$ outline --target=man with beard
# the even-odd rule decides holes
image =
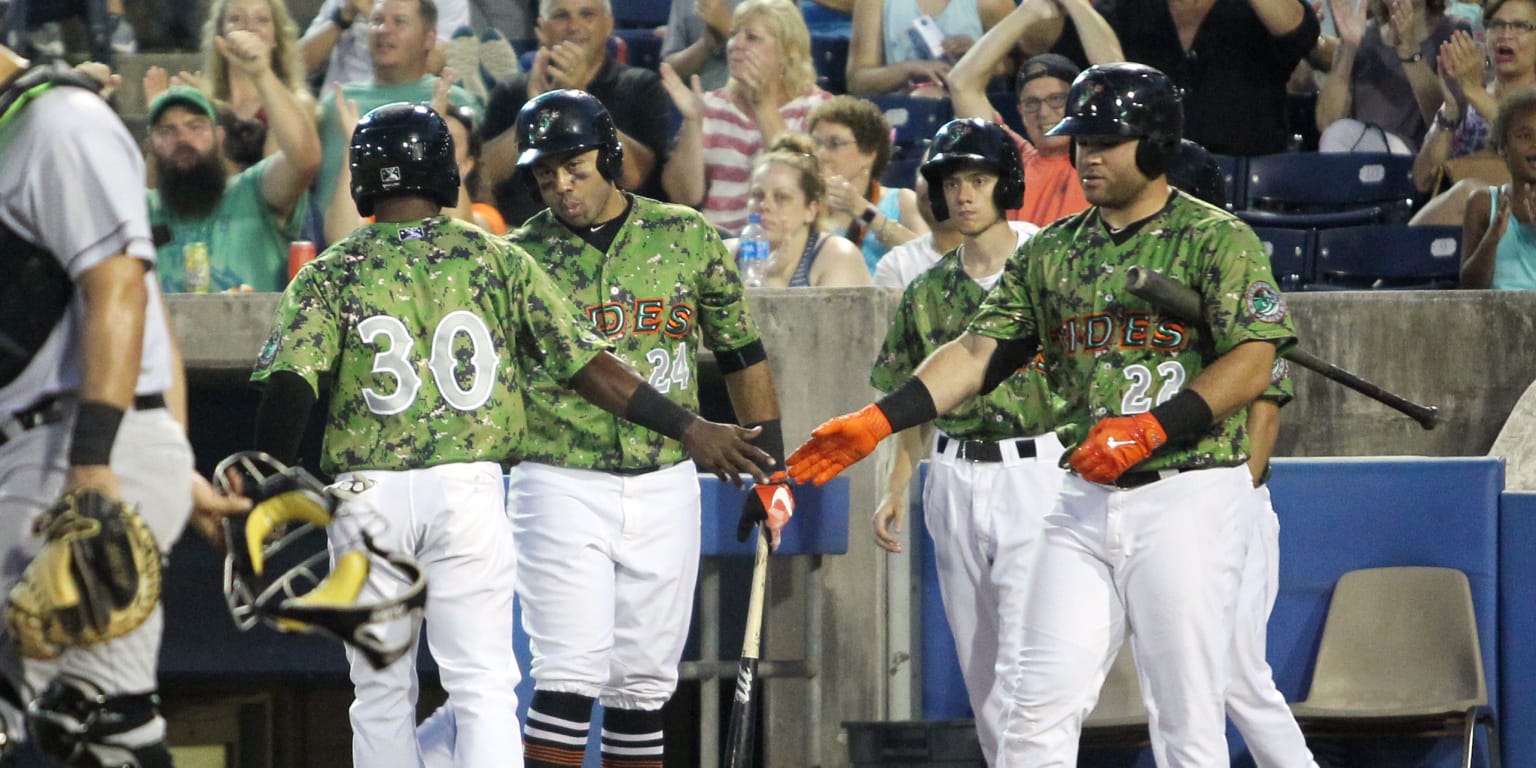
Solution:
[[[535,687],[525,730],[526,767],[548,768],[581,764],[594,699],[605,708],[601,745],[604,765],[663,765],[662,707],[673,693],[690,619],[700,551],[701,493],[694,464],[707,462],[669,432],[626,422],[578,399],[549,375],[536,375],[523,390],[529,427],[509,476],[508,507],[513,521],[518,590],[532,650]],[[733,259],[711,225],[697,211],[626,193],[618,188],[625,149],[608,113],[591,94],[558,89],[531,99],[515,120],[520,173],[549,206],[508,238],[528,251],[606,340],[659,391],[652,409],[697,408],[696,350],[701,342],[714,352],[737,416],[766,457],[757,477],[783,461],[778,404],[765,351]],[[781,528],[788,518],[768,522],[769,529]]]
[[[615,25],[609,0],[541,0],[537,27],[540,43],[531,71],[513,77],[495,87],[488,101],[482,134],[486,141],[483,152],[484,176],[495,191],[496,203],[511,227],[517,227],[545,206],[534,193],[515,179],[519,149],[512,126],[523,105],[544,92],[560,89],[585,90],[605,106],[613,117],[624,152],[623,170],[616,180],[621,188],[654,198],[660,198],[659,173],[670,137],[667,100],[656,72],[620,63],[608,55],[607,44]]]
[[[1007,702],[996,669],[1008,670],[1021,643],[1024,602],[1043,521],[1060,488],[1062,446],[1051,430],[1057,401],[1046,385],[1040,356],[1014,371],[993,392],[975,397],[936,421],[937,432],[923,494],[925,524],[933,540],[940,591],[987,764],[995,762]],[[1003,216],[1026,197],[1020,160],[1006,129],[984,118],[948,122],[936,135],[930,159],[920,168],[935,221],[948,222],[964,240],[908,286],[870,377],[871,385],[888,394],[900,385],[930,353],[965,332],[966,324],[1001,276],[1007,259],[1039,229],[1013,230]],[[872,518],[876,544],[893,553],[903,552],[897,536],[904,512],[903,493],[924,445],[923,427],[902,431],[888,491]]]
[[[151,226],[155,227],[158,252],[156,268],[163,290],[176,293],[185,289],[187,249],[197,243],[207,249],[210,291],[238,290],[281,291],[287,279],[287,245],[298,237],[303,220],[305,193],[320,166],[320,147],[313,121],[297,103],[293,92],[272,72],[268,48],[255,34],[241,30],[216,39],[215,44],[230,66],[244,71],[256,84],[279,151],[231,177],[227,173],[223,149],[224,129],[217,124],[217,112],[206,94],[187,86],[171,87],[152,103],[149,113],[151,158],[156,184],[148,193]]]

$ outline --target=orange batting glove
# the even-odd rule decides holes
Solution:
[[[1134,416],[1105,418],[1094,425],[1086,437],[1073,452],[1069,460],[1070,467],[1086,480],[1101,484],[1113,484],[1119,476],[1132,466],[1144,460],[1167,441],[1167,435],[1160,421],[1150,413],[1142,413]]]
[[[812,482],[818,487],[835,477],[847,468],[873,452],[880,441],[892,433],[891,424],[882,410],[876,404],[871,404],[856,412],[836,417],[825,422],[813,431],[811,439],[802,444],[787,460],[788,473],[797,483]]]

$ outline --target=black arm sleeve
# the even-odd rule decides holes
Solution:
[[[297,462],[300,445],[308,422],[309,415],[316,401],[316,395],[308,382],[299,375],[289,371],[277,371],[268,378],[258,409],[254,441],[256,449],[267,453],[286,464],[292,465]]]
[[[985,395],[991,392],[1005,380],[1020,368],[1028,364],[1039,350],[1039,340],[1033,336],[1022,339],[1000,340],[988,363],[979,395]]]

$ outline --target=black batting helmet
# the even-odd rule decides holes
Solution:
[[[978,164],[994,170],[999,177],[994,189],[994,202],[1000,215],[1023,205],[1024,181],[1021,157],[1011,137],[999,125],[987,120],[972,118],[953,120],[941,127],[933,139],[929,159],[919,167],[927,183],[929,200],[936,221],[945,221],[950,217],[943,189],[944,177],[957,166],[964,164]]]
[[[1169,184],[1212,205],[1226,207],[1226,180],[1221,168],[1214,156],[1199,144],[1188,139],[1182,139],[1167,172]]]
[[[1183,128],[1183,111],[1179,91],[1164,73],[1154,68],[1134,63],[1115,63],[1094,66],[1082,72],[1073,83],[1069,92],[1066,117],[1049,131],[1047,135],[1090,136],[1117,136],[1142,140],[1135,154],[1139,170],[1151,179],[1166,173],[1177,151]]]
[[[595,149],[599,150],[597,166],[603,178],[616,183],[622,176],[623,149],[611,116],[601,102],[587,92],[574,89],[563,89],[544,93],[528,101],[519,112],[515,123],[516,139],[521,152],[517,161],[518,168],[523,171],[530,187],[536,187],[528,173],[536,162],[545,157],[562,157]]]
[[[369,111],[358,123],[352,135],[350,168],[352,175],[351,193],[360,215],[373,216],[376,200],[388,197],[414,195],[430,198],[442,207],[454,206],[458,200],[460,179],[451,132],[441,116],[425,105],[396,102]]]

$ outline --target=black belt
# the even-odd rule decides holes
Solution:
[[[1185,469],[1174,468],[1176,469],[1138,471],[1122,473],[1113,484],[1117,487],[1124,489],[1132,489],[1147,485],[1164,479],[1164,473],[1171,473],[1175,474],[1193,470],[1193,468]]]
[[[954,454],[957,459],[976,462],[995,463],[1003,461],[1002,443],[989,441],[954,441],[958,443]],[[1014,447],[1019,458],[1024,459],[1035,458],[1037,454],[1034,438],[1009,441]],[[952,439],[942,434],[937,437],[937,448],[940,453],[945,452]]]
[[[43,398],[28,407],[14,413],[10,416],[23,432],[42,426],[59,423],[67,416],[69,403],[72,398],[59,395],[52,395]],[[162,393],[135,396],[133,403],[133,410],[152,410],[167,407]],[[0,431],[0,445],[7,443],[13,437]]]
[[[673,462],[668,464],[626,468],[602,469],[592,470],[599,472],[621,476],[636,476],[648,474],[676,466],[679,462]]]

